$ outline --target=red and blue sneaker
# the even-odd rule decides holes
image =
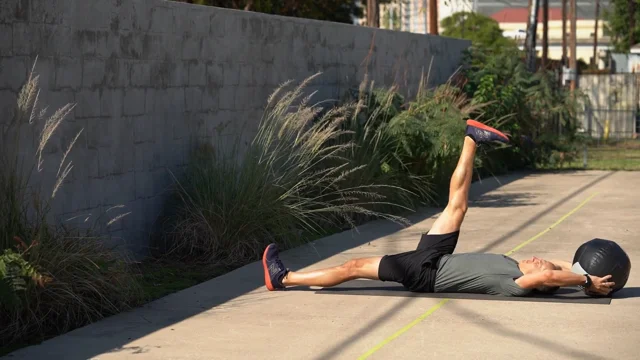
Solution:
[[[481,123],[477,121],[469,119],[471,120],[467,120],[466,136],[470,137],[478,144],[485,143],[494,142],[509,143],[509,138],[504,134],[498,130],[487,125]]]
[[[279,289],[284,289],[285,287],[282,282],[289,271],[282,262],[279,257],[279,251],[276,244],[271,243],[267,246],[263,254],[262,262],[264,271],[265,283],[267,289],[271,291]]]

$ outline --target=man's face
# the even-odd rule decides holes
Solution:
[[[522,260],[519,263],[521,271],[525,274],[528,274],[548,270],[556,270],[559,268],[555,264],[549,261],[534,256],[528,259]]]

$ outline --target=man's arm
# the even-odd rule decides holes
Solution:
[[[576,274],[570,271],[552,270],[547,270],[541,272],[525,275],[515,280],[516,284],[523,288],[534,289],[543,286],[567,286],[584,285],[586,280],[585,275]],[[608,294],[615,283],[608,281],[611,277],[611,274],[604,277],[599,277],[588,275],[591,278],[592,284],[587,290],[593,292],[604,295]]]

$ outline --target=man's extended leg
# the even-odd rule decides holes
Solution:
[[[504,142],[508,142],[508,138],[502,133],[495,129],[473,120],[468,120],[466,134],[464,138],[464,144],[456,167],[451,177],[448,203],[443,212],[434,223],[428,234],[432,235],[441,234],[447,234],[459,231],[467,210],[468,204],[468,198],[473,172],[474,161],[477,145],[483,143],[495,141]]]
[[[265,250],[263,256],[263,264],[266,288],[270,290],[282,289],[288,286],[315,286],[328,287],[337,285],[343,282],[360,278],[378,280],[378,271],[381,257],[377,257],[354,259],[348,261],[341,265],[324,269],[306,272],[297,272],[289,271],[283,264],[279,258],[279,253],[275,244],[270,244]]]

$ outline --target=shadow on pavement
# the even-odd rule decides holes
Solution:
[[[407,306],[419,299],[415,298],[407,298],[397,303],[382,314],[365,324],[360,329],[360,330],[348,337],[348,339],[343,340],[339,345],[331,347],[326,351],[313,358],[318,360],[331,359],[337,357],[342,352],[343,348],[347,346],[355,340],[364,337],[372,330],[382,325],[394,316],[394,314],[399,311],[397,310]]]
[[[621,289],[612,295],[612,299],[620,299],[635,298],[640,297],[640,287],[628,287]]]
[[[607,359],[592,353],[570,348],[567,343],[557,343],[538,336],[525,328],[525,331],[520,331],[509,329],[481,314],[462,307],[458,305],[454,302],[450,302],[449,310],[464,319],[482,319],[482,321],[474,321],[473,324],[482,327],[485,331],[495,333],[495,334],[515,340],[554,352],[561,358],[586,359]],[[484,355],[490,355],[490,353],[484,353]]]
[[[552,211],[567,201],[576,196],[612,175],[612,171],[600,176],[574,191],[537,214],[530,219],[524,222],[520,226],[483,247],[477,252],[485,252],[506,241],[523,230],[532,225],[539,219],[546,214]],[[320,355],[317,359],[322,359],[331,358],[341,353],[343,349],[355,340],[365,336],[376,326],[384,323],[386,319],[399,309],[409,304],[413,299],[409,298],[400,302],[393,307],[378,318],[366,324],[357,332],[349,336]],[[478,198],[488,191],[479,191],[482,185],[473,187],[470,192],[470,200]],[[537,176],[537,174],[529,174],[525,177],[530,177]],[[518,178],[523,178],[526,176],[521,176]]]
[[[525,206],[537,205],[538,204],[529,200],[536,197],[536,196],[532,194],[523,192],[519,192],[517,193],[511,193],[489,194],[485,195],[474,201],[470,201],[468,207],[472,208],[476,207],[481,208],[498,208],[502,207]]]
[[[485,252],[498,245],[507,241],[528,227],[533,225],[541,218],[562,205],[579,194],[594,186],[614,174],[616,172],[607,172],[572,192],[537,214],[524,222],[518,227],[510,231],[489,243],[476,251],[480,253]]]
[[[215,311],[225,304],[239,297],[264,286],[263,272],[261,262],[257,261],[198,285],[167,296],[130,311],[116,315],[33,346],[18,350],[10,354],[11,359],[62,358],[70,360],[91,358],[103,353],[110,352],[147,351],[139,348],[125,346],[133,341],[206,311]],[[341,234],[336,234],[309,244],[283,252],[282,257],[292,268],[309,266],[321,260],[402,230],[402,226],[383,220],[378,220],[359,226],[358,231],[350,230],[353,235],[348,238]],[[500,187],[530,175],[526,172],[515,172],[498,178],[489,178],[474,182],[471,189],[469,199],[473,200]],[[428,219],[442,210],[434,208],[423,208],[407,217],[413,224]],[[327,353],[327,358],[337,354],[344,345],[360,335],[356,334]],[[387,316],[382,317],[362,329],[364,334],[371,328],[384,322]],[[248,294],[250,301],[258,301],[263,294]],[[396,309],[392,308],[387,315],[393,314]],[[238,304],[230,304],[225,307],[232,307]]]

